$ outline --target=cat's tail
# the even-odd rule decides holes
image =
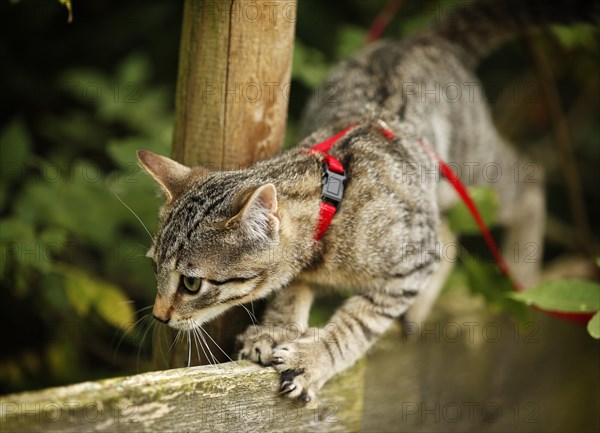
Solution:
[[[567,24],[577,22],[590,22],[597,25],[600,20],[600,0],[482,0],[474,2],[470,1],[452,11],[443,19],[432,27],[429,31],[442,38],[457,44],[463,49],[468,62],[474,65],[482,58],[504,42],[521,34],[524,28],[537,27],[549,24]]]

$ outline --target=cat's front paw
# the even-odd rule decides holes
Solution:
[[[297,398],[303,401],[308,402],[314,399],[316,394],[331,375],[331,366],[324,360],[323,353],[324,347],[317,342],[288,342],[277,346],[273,349],[271,358],[272,364],[278,372],[280,376],[280,393],[290,398]]]
[[[258,325],[252,325],[247,328],[245,332],[237,336],[238,354],[238,359],[245,360],[249,360],[264,366],[271,365],[272,352],[274,348],[281,339],[282,332],[276,327],[265,327]]]

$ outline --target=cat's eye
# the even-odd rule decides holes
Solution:
[[[198,292],[201,286],[202,280],[201,278],[197,278],[185,276],[182,277],[184,288],[190,292],[194,293]]]

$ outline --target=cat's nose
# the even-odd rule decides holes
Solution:
[[[164,324],[168,324],[170,320],[171,316],[172,309],[172,305],[168,302],[158,293],[156,297],[152,312],[152,316],[158,321]]]
[[[154,319],[155,319],[160,322],[166,324],[170,321],[170,317],[164,318],[158,316],[154,314],[153,315]]]

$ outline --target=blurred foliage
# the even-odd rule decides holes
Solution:
[[[150,238],[155,229],[159,202],[155,187],[137,166],[134,151],[142,147],[167,155],[170,147],[182,2],[166,0],[152,2],[96,0],[70,2],[24,0],[0,4],[0,23],[5,31],[0,43],[0,62],[3,66],[0,113],[0,288],[3,298],[0,307],[4,328],[4,346],[0,360],[0,393],[131,373],[148,367],[141,342],[147,330],[132,327],[135,322],[148,323],[145,309],[152,304],[156,288],[150,262],[145,257]],[[549,233],[545,257],[546,261],[573,250],[572,225],[549,119],[524,45],[514,41],[484,61],[479,70],[500,128],[511,140],[545,166],[550,217],[558,231]],[[597,167],[600,161],[598,42],[597,27],[552,27],[552,37],[538,37],[551,59],[572,136],[590,219],[596,234],[600,217]],[[296,133],[303,106],[332,64],[363,46],[369,24],[387,0],[332,2],[300,0],[286,145],[297,141]],[[466,211],[457,207],[450,213],[453,226],[465,234],[467,249],[447,285],[467,285],[497,308],[523,309],[521,304],[505,295],[510,288],[482,252],[481,242],[472,248],[473,226]],[[386,30],[386,37],[401,38],[440,18],[439,8],[457,4],[456,0],[407,2]],[[473,192],[488,221],[492,221],[497,203],[483,190]],[[323,322],[327,316],[317,308],[312,322]],[[65,6],[74,19],[68,25]],[[339,301],[328,300],[329,309]]]
[[[82,68],[67,69],[58,76],[58,86],[62,85],[66,98],[73,98],[74,106],[62,115],[48,113],[41,116],[36,131],[42,138],[58,144],[42,156],[35,153],[23,119],[20,115],[10,121],[0,136],[3,163],[7,174],[2,181],[2,211],[1,226],[2,256],[1,277],[16,300],[33,301],[33,308],[50,322],[70,321],[83,327],[98,326],[96,339],[73,342],[93,345],[110,333],[110,325],[125,332],[135,321],[134,300],[146,304],[152,303],[152,292],[143,288],[153,287],[154,279],[144,256],[151,236],[131,212],[144,216],[150,230],[154,230],[158,204],[155,186],[135,162],[135,149],[142,147],[168,154],[172,123],[172,115],[164,88],[149,86],[147,75],[150,67],[144,56],[132,55],[121,62],[111,75]],[[56,360],[56,351],[49,350],[38,364],[57,365],[63,372],[49,371],[50,376],[77,377],[79,363],[67,370]],[[111,341],[107,340],[106,362],[112,360]],[[119,127],[120,133],[113,137],[103,131]],[[15,371],[15,365],[1,371]],[[15,375],[1,378],[14,380]],[[34,376],[40,372],[26,371]],[[130,203],[131,211],[123,204]],[[103,154],[96,159],[95,152]]]
[[[486,225],[490,226],[494,224],[497,212],[498,205],[496,195],[492,189],[488,187],[470,187],[469,193],[483,220]],[[479,228],[475,221],[472,217],[465,203],[460,201],[450,209],[447,216],[450,227],[453,232],[468,234],[479,234]]]
[[[71,23],[73,19],[72,4],[71,0],[58,0],[60,4],[64,5],[67,10],[68,15],[67,20],[67,22]]]

